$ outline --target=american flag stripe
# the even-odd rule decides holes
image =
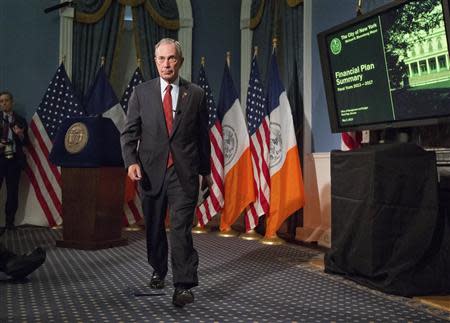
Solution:
[[[263,93],[262,84],[259,77],[259,73],[257,65],[256,58],[253,58],[248,89],[246,113],[247,113],[247,122],[250,138],[250,147],[252,159],[252,163],[254,178],[254,183],[257,193],[256,201],[246,208],[245,214],[246,224],[246,230],[252,230],[258,223],[259,217],[268,213],[269,209],[270,189],[270,177],[268,161],[269,159],[269,147],[270,135],[268,115],[266,106],[266,102]]]
[[[136,201],[132,200],[127,203],[124,204],[124,210],[125,224],[128,225],[138,222],[142,217],[142,211],[141,213],[136,205]]]
[[[362,137],[362,132],[360,131],[357,131],[353,132],[345,132],[341,133],[341,150],[346,151],[356,149],[361,147]]]
[[[39,167],[44,171],[46,177],[56,191],[60,190],[61,186],[61,174],[59,168],[52,164],[48,160],[49,152],[43,149],[42,150],[43,142],[42,144],[43,139],[39,132],[35,132],[36,126],[35,128],[34,124],[36,120],[33,117],[30,127],[29,136],[31,144],[29,150],[32,155],[38,162]]]
[[[41,148],[36,150],[41,160],[46,161],[42,164],[49,167],[45,169],[49,174],[53,174],[54,178],[59,186],[61,188],[61,173],[59,167],[56,166],[48,161],[49,151],[45,143],[49,138],[46,136],[42,136],[40,131],[38,131],[38,126],[35,124],[41,124],[39,117],[35,115],[32,119],[30,126],[31,130],[29,134],[30,141],[33,143],[32,147]]]
[[[32,145],[27,148],[30,158],[27,159],[30,164],[30,168],[38,179],[41,184],[41,188],[44,189],[51,201],[55,208],[59,217],[61,214],[62,207],[61,202],[61,189],[59,184],[54,178],[53,180],[48,176],[50,167],[47,155],[46,157],[42,151],[36,150],[37,146],[36,145]],[[30,139],[32,143],[34,142],[33,138],[30,134]]]
[[[36,137],[40,138],[39,142],[38,143],[46,153],[48,155],[52,147],[52,144],[48,136],[41,136],[40,133],[45,133],[45,129],[40,119],[37,115],[33,115],[32,121],[30,125],[30,129],[33,129],[33,133],[38,135]]]
[[[203,64],[200,69],[198,85],[204,89],[206,97],[209,118],[208,122],[209,130],[209,135],[211,147],[211,155],[210,159],[211,163],[211,175],[213,183],[212,187],[210,189],[210,194],[196,209],[196,215],[201,226],[206,225],[211,220],[213,216],[217,214],[222,210],[224,202],[224,185],[223,181],[224,167],[224,158],[222,150],[222,128],[217,116],[217,111],[207,79]]]
[[[37,156],[35,151],[31,147],[28,151],[31,157],[27,160],[30,165],[30,169],[31,169],[38,180],[41,189],[52,203],[51,205],[53,205],[57,214],[60,215],[62,210],[61,201],[61,192],[60,188],[58,194],[56,193],[54,188],[48,178],[42,165],[41,160]]]
[[[211,147],[213,148],[213,152],[211,156],[212,161],[211,166],[214,167],[214,171],[211,172],[217,187],[220,191],[220,192],[223,197],[224,190],[223,181],[221,175],[223,172],[224,167],[223,166],[224,156],[219,144],[222,140],[222,135],[221,126],[218,121],[215,125],[211,130],[210,135]]]
[[[269,202],[270,196],[270,175],[268,159],[269,153],[269,148],[270,134],[268,117],[266,117],[262,124],[263,126],[258,129],[257,133],[260,143],[262,156],[267,156],[267,158],[261,158],[260,164],[261,172],[259,175],[260,183],[259,198],[260,196],[260,203],[263,210],[264,214],[268,214],[270,206]]]
[[[259,218],[253,203],[246,209],[246,211],[245,222],[247,231],[252,229],[255,228],[258,223],[258,218]]]
[[[48,223],[50,227],[54,226],[57,224],[48,205],[46,201],[46,199],[43,195],[40,189],[40,187],[35,176],[33,172],[28,165],[25,169],[25,171],[34,189],[35,194],[38,201],[46,217]]]
[[[198,218],[199,222],[201,226],[205,226],[212,218],[211,211],[211,209],[214,210],[214,208],[211,204],[209,199],[206,200],[206,201],[199,206],[196,210],[196,214]]]
[[[136,197],[133,201],[128,202],[128,206],[130,209],[132,213],[134,220],[134,222],[138,222],[141,218],[143,218],[142,212],[138,207],[137,205],[141,205],[139,204],[141,203],[139,198],[137,194]]]
[[[123,212],[124,216],[124,224],[127,226],[131,224],[133,224],[139,221],[143,218],[143,214],[142,209],[137,206],[142,204],[139,198],[138,194],[136,194],[134,199],[128,202],[124,202],[124,208]]]
[[[218,196],[222,196],[223,195],[223,191],[216,185],[211,188],[210,196],[206,200],[209,206],[209,210],[213,210],[217,213],[221,208],[222,207],[221,203],[218,198]],[[214,165],[211,166],[214,167]],[[214,171],[213,169],[212,172]]]

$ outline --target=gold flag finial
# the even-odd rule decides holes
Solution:
[[[102,56],[101,59],[101,66],[104,66],[105,62],[105,56]]]
[[[203,66],[205,66],[205,58],[203,55],[201,58],[201,66],[205,67]]]
[[[272,43],[273,49],[276,49],[277,47],[278,40],[275,36],[272,40]]]
[[[231,61],[231,53],[232,52],[228,51],[226,53],[226,60],[228,67],[230,67]]]
[[[137,58],[137,67],[140,68],[141,68],[142,61],[141,58]]]
[[[254,55],[252,56],[256,57],[258,54],[258,46],[254,46]]]

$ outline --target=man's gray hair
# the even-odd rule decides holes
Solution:
[[[159,46],[163,44],[174,44],[176,48],[176,52],[179,57],[183,57],[181,44],[178,41],[171,38],[162,38],[155,46],[155,54],[154,54],[156,57],[156,52]]]

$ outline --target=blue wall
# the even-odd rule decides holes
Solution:
[[[231,51],[231,72],[237,93],[240,94],[240,61],[241,57],[240,44],[241,39],[240,32],[240,20],[241,0],[216,1],[206,0],[191,0],[194,21],[193,38],[193,61],[192,80],[196,82],[198,78],[201,57],[205,55],[206,61],[206,71],[213,93],[216,105],[219,98],[221,81],[225,62],[226,52]]]
[[[313,152],[326,152],[335,149],[340,149],[340,135],[336,134],[332,134],[329,122],[327,107],[318,47],[317,38],[318,33],[345,21],[353,18],[355,14],[356,1],[352,0],[340,0],[338,6],[333,0],[313,0],[312,4],[312,82],[312,148]]]
[[[41,100],[50,80],[55,72],[58,65],[59,39],[59,15],[58,11],[47,14],[43,13],[43,9],[59,3],[55,0],[41,0],[37,1],[21,0],[2,0],[0,7],[0,90],[8,90],[14,95],[16,111],[30,120]]]

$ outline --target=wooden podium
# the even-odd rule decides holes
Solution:
[[[125,171],[122,167],[78,168],[66,168],[62,167],[62,192],[63,234],[63,239],[56,241],[56,247],[62,247],[92,250],[127,245],[127,240],[121,237],[122,231]]]
[[[125,176],[126,175],[121,156],[119,140],[119,133],[114,124],[110,119],[99,117],[81,117],[66,119],[59,127],[49,159],[55,164],[61,167],[62,185],[62,201],[63,239],[56,241],[56,246],[60,247],[92,250],[127,245],[127,240],[121,236],[122,232]]]

